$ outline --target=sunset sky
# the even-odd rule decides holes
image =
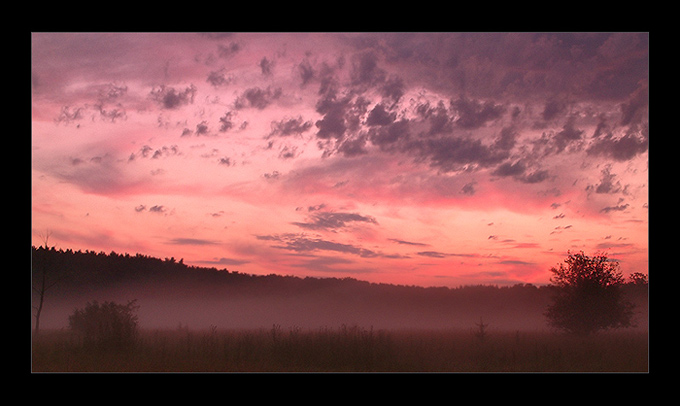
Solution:
[[[424,286],[548,284],[551,267],[564,260],[568,251],[603,252],[620,263],[622,273],[648,272],[648,117],[649,37],[644,33],[32,33],[32,244],[40,245],[47,230],[55,247],[177,258],[188,264],[248,273],[324,277],[350,277],[366,281]]]

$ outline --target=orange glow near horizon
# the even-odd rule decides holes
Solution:
[[[32,42],[32,245],[42,245],[45,231],[55,247],[182,258],[186,264],[222,268],[243,273],[355,278],[372,282],[425,286],[548,284],[551,267],[564,260],[567,251],[602,252],[620,263],[622,273],[648,272],[648,37],[644,34],[495,34],[488,36],[473,33],[233,34],[67,34],[33,33]],[[502,42],[504,51],[488,45]]]

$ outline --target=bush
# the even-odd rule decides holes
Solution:
[[[69,328],[81,338],[84,346],[102,349],[119,349],[132,347],[137,337],[137,330],[138,318],[134,313],[139,307],[135,305],[136,299],[124,305],[108,302],[100,304],[96,301],[89,303],[82,309],[76,309],[73,314],[69,316]]]
[[[569,253],[568,258],[564,261],[567,265],[560,264],[558,268],[552,268],[551,272],[555,275],[551,279],[556,293],[553,304],[548,307],[545,314],[551,326],[578,335],[587,335],[597,331],[612,328],[630,327],[632,323],[633,309],[634,305],[623,298],[621,289],[624,282],[617,262],[609,261],[605,255],[597,255],[590,257],[581,252],[576,254]]]

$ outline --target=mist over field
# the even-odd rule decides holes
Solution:
[[[458,288],[405,286],[370,283],[348,278],[302,278],[276,275],[260,276],[243,274],[222,269],[190,267],[172,260],[163,260],[142,256],[133,257],[114,254],[52,251],[48,254],[55,273],[64,277],[47,293],[40,328],[59,329],[68,327],[68,316],[77,308],[82,308],[89,302],[113,301],[124,304],[132,300],[137,300],[140,329],[175,329],[179,327],[194,329],[245,329],[270,328],[275,324],[285,328],[319,329],[324,327],[335,328],[343,324],[378,329],[471,329],[481,318],[493,330],[547,330],[544,312],[551,299],[551,292],[549,287],[518,284],[510,287],[484,286],[463,286]],[[636,297],[638,326],[646,326],[646,297]],[[44,250],[34,250],[34,267],[45,263]]]

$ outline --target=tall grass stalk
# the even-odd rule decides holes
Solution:
[[[647,372],[647,333],[638,331],[607,332],[583,338],[540,332],[486,332],[483,342],[468,331],[380,330],[349,325],[333,328],[303,329],[295,326],[287,328],[275,325],[270,329],[238,330],[221,330],[214,326],[202,331],[188,329],[141,331],[133,348],[112,350],[86,348],[67,331],[44,331],[32,344],[32,371],[37,372],[530,372]]]

